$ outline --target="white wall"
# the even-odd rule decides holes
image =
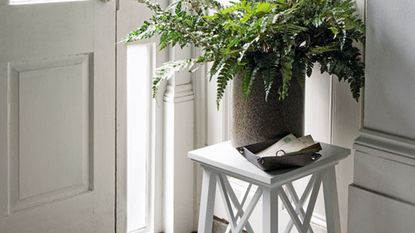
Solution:
[[[351,233],[368,232],[384,233],[391,232],[413,232],[415,225],[413,218],[415,214],[415,185],[413,181],[415,174],[415,91],[415,79],[413,75],[415,71],[415,34],[412,29],[415,18],[415,2],[411,0],[402,0],[400,1],[368,1],[367,6],[366,80],[363,129],[355,144],[356,152],[355,161],[354,182],[350,189],[349,207],[350,211],[349,228]]]

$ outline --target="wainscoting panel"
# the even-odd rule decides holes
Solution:
[[[405,233],[414,232],[415,226],[415,221],[413,221],[413,217],[415,214],[415,206],[411,204],[397,200],[393,198],[363,189],[353,185],[349,187],[349,200],[349,211],[354,214],[349,214],[349,233],[390,233],[394,232],[399,233]]]
[[[354,147],[356,148],[355,157],[354,184],[361,187],[371,190],[375,190],[386,195],[415,204],[415,180],[412,178],[415,177],[415,145],[409,140],[399,137],[388,135],[366,129],[362,131],[361,136],[357,139]]]

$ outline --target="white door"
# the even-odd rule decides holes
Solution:
[[[114,232],[115,224],[115,68],[115,1],[103,2],[96,0],[67,1],[63,0],[0,0],[0,233],[95,233]]]

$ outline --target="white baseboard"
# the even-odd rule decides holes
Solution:
[[[349,217],[349,233],[373,232],[380,233],[403,232],[414,232],[415,226],[415,222],[412,220],[415,213],[415,204],[405,202],[383,194],[367,190],[357,186],[351,185],[349,191],[350,196],[349,209],[352,213]]]
[[[387,134],[367,129],[364,129],[356,140],[354,147],[356,149],[355,156],[354,181],[353,184],[357,186],[393,197],[396,199],[415,204],[415,197],[413,194],[415,191],[415,180],[410,178],[415,176],[415,142],[414,140]]]
[[[411,178],[415,176],[415,140],[366,128],[361,130],[360,136],[356,140],[354,146],[355,151],[354,181],[349,190],[349,233],[372,232],[382,233],[397,232],[413,232],[415,225],[412,220],[415,213],[415,180]]]

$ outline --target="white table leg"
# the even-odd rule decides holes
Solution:
[[[262,223],[263,229],[263,233],[278,233],[278,190],[272,190],[264,188],[263,191],[263,225]]]
[[[216,190],[216,186],[217,174],[207,168],[203,167],[203,180],[202,185],[201,196],[199,216],[198,233],[212,233],[213,223],[213,215],[215,198]]]
[[[328,168],[324,174],[323,179],[323,184],[324,196],[326,216],[327,226],[327,233],[341,233],[340,221],[338,201],[338,197],[337,188],[335,168],[333,165],[332,167]]]

